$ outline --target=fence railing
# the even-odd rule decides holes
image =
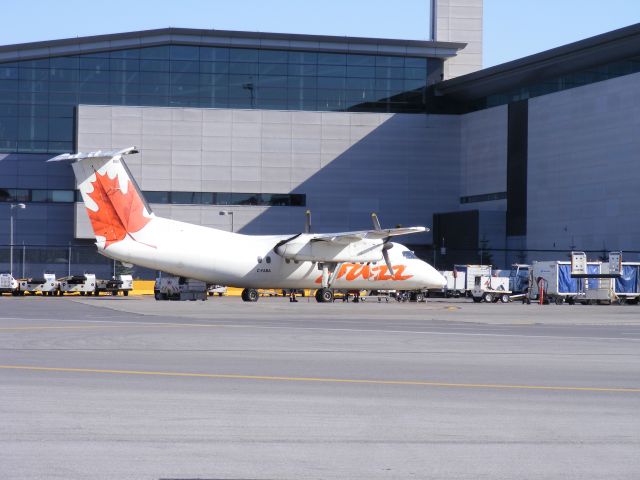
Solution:
[[[93,245],[72,245],[62,246],[15,245],[13,249],[13,273],[15,278],[41,277],[43,273],[55,273],[57,277],[87,273],[94,273],[100,278],[109,278],[115,274],[128,273],[139,279],[155,279],[157,271],[137,266],[128,268],[118,262],[99,254]],[[554,249],[545,250],[509,249],[480,249],[476,250],[447,248],[444,252],[439,248],[434,249],[428,246],[414,246],[417,255],[434,266],[437,270],[451,270],[454,264],[490,264],[499,269],[507,269],[514,263],[530,263],[536,260],[570,260],[569,251]],[[10,245],[0,245],[0,273],[10,272]],[[608,260],[608,250],[588,250],[587,255],[590,260]],[[622,251],[624,261],[640,261],[640,250]]]
[[[122,263],[108,258],[98,253],[94,245],[45,246],[25,245],[13,245],[13,268],[11,268],[11,249],[9,245],[1,245],[0,250],[0,273],[7,273],[12,271],[15,278],[41,277],[43,273],[54,273],[58,278],[70,275],[75,275],[87,273],[94,273],[100,278],[109,278],[116,274],[131,273],[135,278],[146,279],[151,279],[155,278],[156,271],[136,266],[129,268],[125,267]]]

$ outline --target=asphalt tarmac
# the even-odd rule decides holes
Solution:
[[[423,304],[365,302],[321,304],[303,299],[294,305],[281,298],[263,298],[253,305],[236,298],[214,298],[206,302],[157,302],[147,297],[52,298],[48,297],[0,298],[0,479],[383,479],[428,478],[465,479],[636,479],[640,477],[640,306],[494,305],[438,300]]]

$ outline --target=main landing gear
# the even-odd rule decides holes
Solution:
[[[241,296],[242,300],[246,302],[257,302],[259,298],[258,290],[254,289],[246,288],[242,291]]]
[[[315,296],[317,302],[322,303],[328,303],[333,302],[334,296],[333,292],[331,289],[327,288],[321,288],[316,291]]]

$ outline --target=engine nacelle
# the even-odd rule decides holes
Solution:
[[[297,261],[336,262],[376,262],[383,260],[382,248],[383,242],[379,239],[366,239],[344,243],[331,242],[319,240],[312,240],[301,238],[289,242],[276,248],[276,252],[284,258]]]

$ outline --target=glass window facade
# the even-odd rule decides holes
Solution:
[[[460,197],[460,203],[462,204],[483,202],[490,201],[502,200],[507,198],[507,192],[494,192],[496,193],[483,194],[470,196],[466,196]]]
[[[554,77],[547,78],[536,82],[521,84],[507,91],[500,92],[487,96],[464,102],[460,104],[453,101],[449,102],[445,99],[445,103],[440,103],[437,108],[426,108],[439,113],[464,113],[493,107],[582,86],[622,76],[640,72],[640,57],[631,58],[585,69]]]
[[[67,152],[73,150],[74,108],[79,104],[238,108],[338,111],[358,110],[392,112],[424,112],[424,93],[429,65],[425,58],[278,50],[269,50],[179,45],[168,45],[5,63],[0,63],[0,152]]]
[[[0,188],[0,202],[26,202],[49,203],[74,203],[76,196],[76,192],[73,190],[49,189],[26,189],[4,188]]]
[[[143,194],[148,203],[203,205],[239,205],[282,206],[306,206],[306,194],[247,193],[213,192],[152,191],[144,191]],[[65,203],[82,202],[80,191],[53,189],[26,189],[0,188],[0,202],[26,202],[49,203]]]

